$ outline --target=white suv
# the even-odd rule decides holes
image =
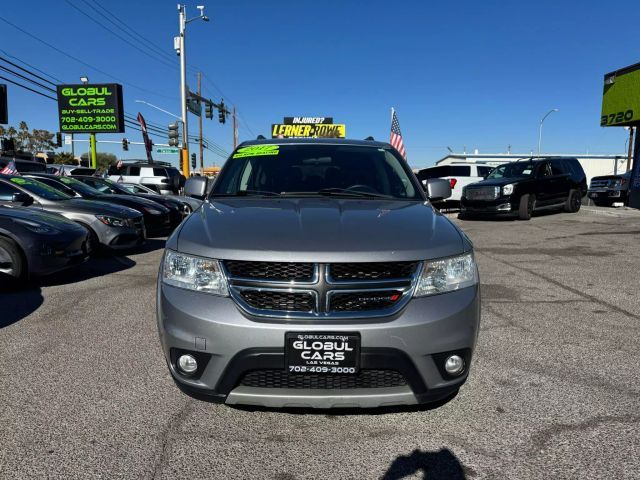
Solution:
[[[154,162],[154,164],[149,164],[145,162],[138,162],[134,163],[124,163],[119,166],[115,165],[110,166],[108,172],[109,180],[140,184],[152,189],[157,192],[163,194],[178,194],[180,190],[184,185],[185,179],[178,169],[165,162]]]
[[[420,170],[417,174],[418,178],[424,186],[428,179],[437,178],[442,178],[449,181],[452,193],[450,198],[439,203],[449,206],[454,206],[459,205],[463,188],[470,184],[481,181],[489,174],[493,167],[481,164],[459,163],[452,163],[452,164],[430,167]]]

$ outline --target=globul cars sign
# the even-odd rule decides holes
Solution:
[[[70,133],[124,133],[124,116],[122,90],[122,86],[118,84],[76,84],[72,85],[57,85],[57,91],[60,131]]]

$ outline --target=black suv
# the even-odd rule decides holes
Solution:
[[[513,215],[525,220],[530,219],[533,212],[540,209],[561,207],[567,212],[577,212],[581,206],[582,198],[587,192],[586,176],[577,158],[529,158],[497,166],[483,181],[469,185],[463,189],[461,201],[461,212],[463,216],[469,216],[477,213]]]

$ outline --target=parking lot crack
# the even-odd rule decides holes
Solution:
[[[154,468],[151,478],[155,480],[160,476],[162,469],[169,457],[169,449],[172,438],[173,435],[189,414],[193,406],[194,401],[189,398],[182,408],[174,415],[171,418],[161,433],[162,444],[161,442],[160,456]]]

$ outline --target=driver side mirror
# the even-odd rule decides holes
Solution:
[[[18,203],[22,205],[23,206],[27,206],[31,205],[35,202],[34,201],[33,197],[28,194],[23,192],[18,192],[20,193],[14,193],[12,196],[12,203]]]
[[[429,200],[434,201],[448,199],[451,195],[451,189],[450,182],[445,179],[436,178],[427,180],[426,188],[426,192]]]
[[[188,196],[202,200],[206,197],[207,191],[207,177],[192,177],[187,179],[184,186],[184,194]]]

